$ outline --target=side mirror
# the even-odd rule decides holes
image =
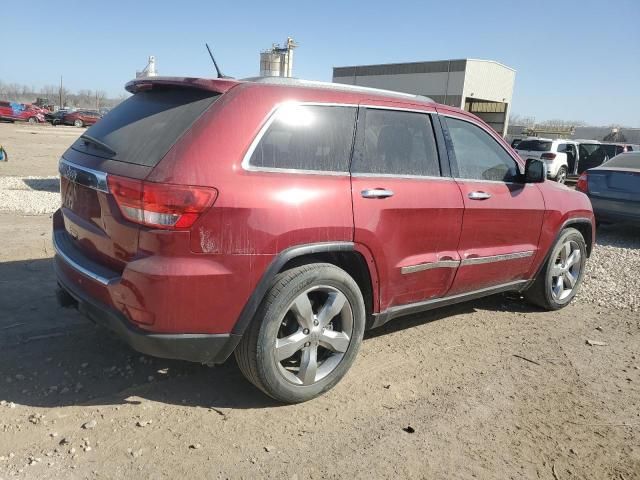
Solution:
[[[546,165],[543,161],[536,159],[528,158],[525,164],[524,183],[541,183],[545,181],[547,174],[547,169]]]

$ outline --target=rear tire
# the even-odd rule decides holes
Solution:
[[[74,126],[79,128],[84,126],[84,122],[82,120],[78,119],[77,118],[74,122]]]
[[[546,310],[557,310],[569,304],[576,294],[584,275],[584,269],[586,261],[586,243],[581,233],[573,228],[567,228],[562,233],[552,248],[549,256],[544,266],[529,289],[523,293],[526,300]]]
[[[355,281],[343,270],[331,264],[317,263],[294,268],[279,274],[261,304],[252,322],[235,351],[235,356],[240,369],[248,380],[272,398],[287,403],[297,403],[309,400],[326,392],[338,383],[352,365],[362,341],[366,318],[363,297]]]
[[[37,123],[37,119],[34,117],[29,117],[28,119],[28,123],[31,124],[35,124]]]
[[[556,176],[555,181],[561,184],[565,184],[566,183],[567,175],[567,171],[566,167],[562,166],[558,171],[557,175]]]

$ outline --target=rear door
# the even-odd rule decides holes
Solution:
[[[442,136],[437,117],[432,115],[434,111],[409,111],[378,102],[376,106],[360,106],[354,154],[351,167],[352,191],[355,231],[355,242],[366,246],[374,255],[380,283],[380,311],[395,306],[443,296],[451,285],[459,263],[457,248],[462,223],[463,203],[459,188],[450,176],[443,141],[437,142],[435,138]]]
[[[524,280],[537,251],[545,208],[542,194],[535,184],[518,183],[519,167],[516,161],[493,134],[470,117],[448,116],[441,118],[446,126],[445,131],[451,151],[452,167],[464,201],[464,217],[458,250],[461,263],[449,294],[453,295]]]
[[[64,154],[60,162],[62,212],[65,228],[54,231],[54,235],[61,236],[57,240],[66,242],[91,259],[116,271],[121,271],[125,263],[137,255],[139,225],[128,221],[123,218],[109,190],[107,183],[108,175],[113,174],[136,179],[145,179],[171,147],[182,135],[219,96],[216,92],[184,88],[151,90],[137,93],[117,106],[99,122],[85,132]]]

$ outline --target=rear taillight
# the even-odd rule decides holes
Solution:
[[[554,153],[544,153],[541,155],[541,159],[546,160],[553,160],[556,158],[556,154]]]
[[[165,184],[149,182],[116,176],[108,175],[108,183],[110,192],[114,197],[123,216],[131,221],[154,228],[171,229],[185,229],[191,227],[202,213],[212,206],[216,199],[217,193],[216,189],[205,187]]]
[[[576,189],[581,192],[586,193],[588,192],[588,174],[585,172],[580,175],[576,185]]]

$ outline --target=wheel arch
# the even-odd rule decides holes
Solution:
[[[580,232],[584,238],[587,250],[587,256],[589,257],[592,251],[594,240],[594,227],[592,223],[589,219],[585,218],[570,218],[564,222],[557,235],[556,240],[562,232],[564,230],[569,227],[574,228]]]
[[[581,233],[585,241],[588,258],[591,254],[594,242],[594,226],[591,220],[585,217],[573,217],[565,220],[561,225],[550,244],[548,249],[539,265],[537,267],[533,276],[532,276],[528,285],[529,286],[533,283],[543,269],[547,262],[554,246],[566,228],[574,228]]]
[[[232,332],[237,335],[242,335],[253,319],[258,308],[272,284],[275,277],[279,273],[289,269],[312,263],[329,263],[341,268],[351,275],[358,285],[363,295],[367,316],[367,327],[371,324],[377,300],[376,287],[377,283],[375,271],[371,272],[371,259],[351,242],[326,242],[321,243],[293,246],[282,251],[274,258],[262,276],[240,314]]]

